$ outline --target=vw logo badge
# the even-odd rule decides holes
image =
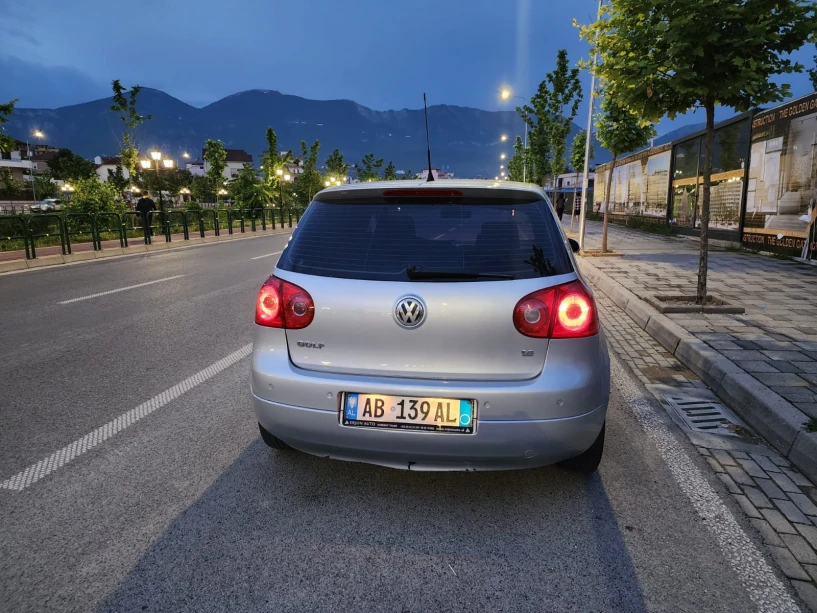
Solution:
[[[426,308],[423,302],[418,298],[414,296],[410,296],[400,299],[396,305],[394,312],[395,319],[400,326],[410,330],[418,327],[424,322],[426,314]]]

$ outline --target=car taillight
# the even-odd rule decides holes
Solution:
[[[255,324],[269,327],[291,329],[299,329],[307,327],[314,318],[314,301],[307,291],[298,286],[273,276],[264,283],[259,292],[256,301]]]
[[[516,328],[522,335],[538,338],[576,338],[590,336],[598,333],[598,317],[595,303],[589,292],[581,282],[574,281],[563,285],[536,291],[522,298],[514,308],[513,319]]]

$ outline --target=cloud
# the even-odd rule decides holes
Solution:
[[[39,108],[51,108],[84,102],[109,95],[107,84],[102,84],[84,73],[74,68],[63,66],[49,66],[24,60],[10,55],[0,55],[0,73],[3,77],[0,81],[0,101],[19,98],[18,107]]]
[[[39,46],[39,41],[28,33],[16,27],[7,27],[2,28],[2,32],[5,34],[4,38],[15,38],[23,41],[33,46]]]

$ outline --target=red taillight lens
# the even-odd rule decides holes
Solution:
[[[314,302],[307,291],[298,286],[272,276],[265,283],[261,288],[257,297],[255,319],[256,324],[268,327],[291,329],[299,329],[307,327],[314,318]]]
[[[516,329],[523,335],[540,338],[576,338],[590,336],[598,333],[598,319],[596,306],[590,293],[580,281],[574,281],[563,285],[538,291],[528,295],[518,302],[514,310],[513,318]]]

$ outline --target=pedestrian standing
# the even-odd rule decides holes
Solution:
[[[566,201],[563,193],[559,193],[556,200],[556,212],[560,221],[562,220],[563,215],[565,208]]]
[[[143,222],[143,227],[146,229],[150,227],[150,223],[149,214],[157,209],[155,203],[150,197],[150,192],[145,191],[137,203],[135,209],[142,216]],[[152,229],[151,234],[152,236]]]

